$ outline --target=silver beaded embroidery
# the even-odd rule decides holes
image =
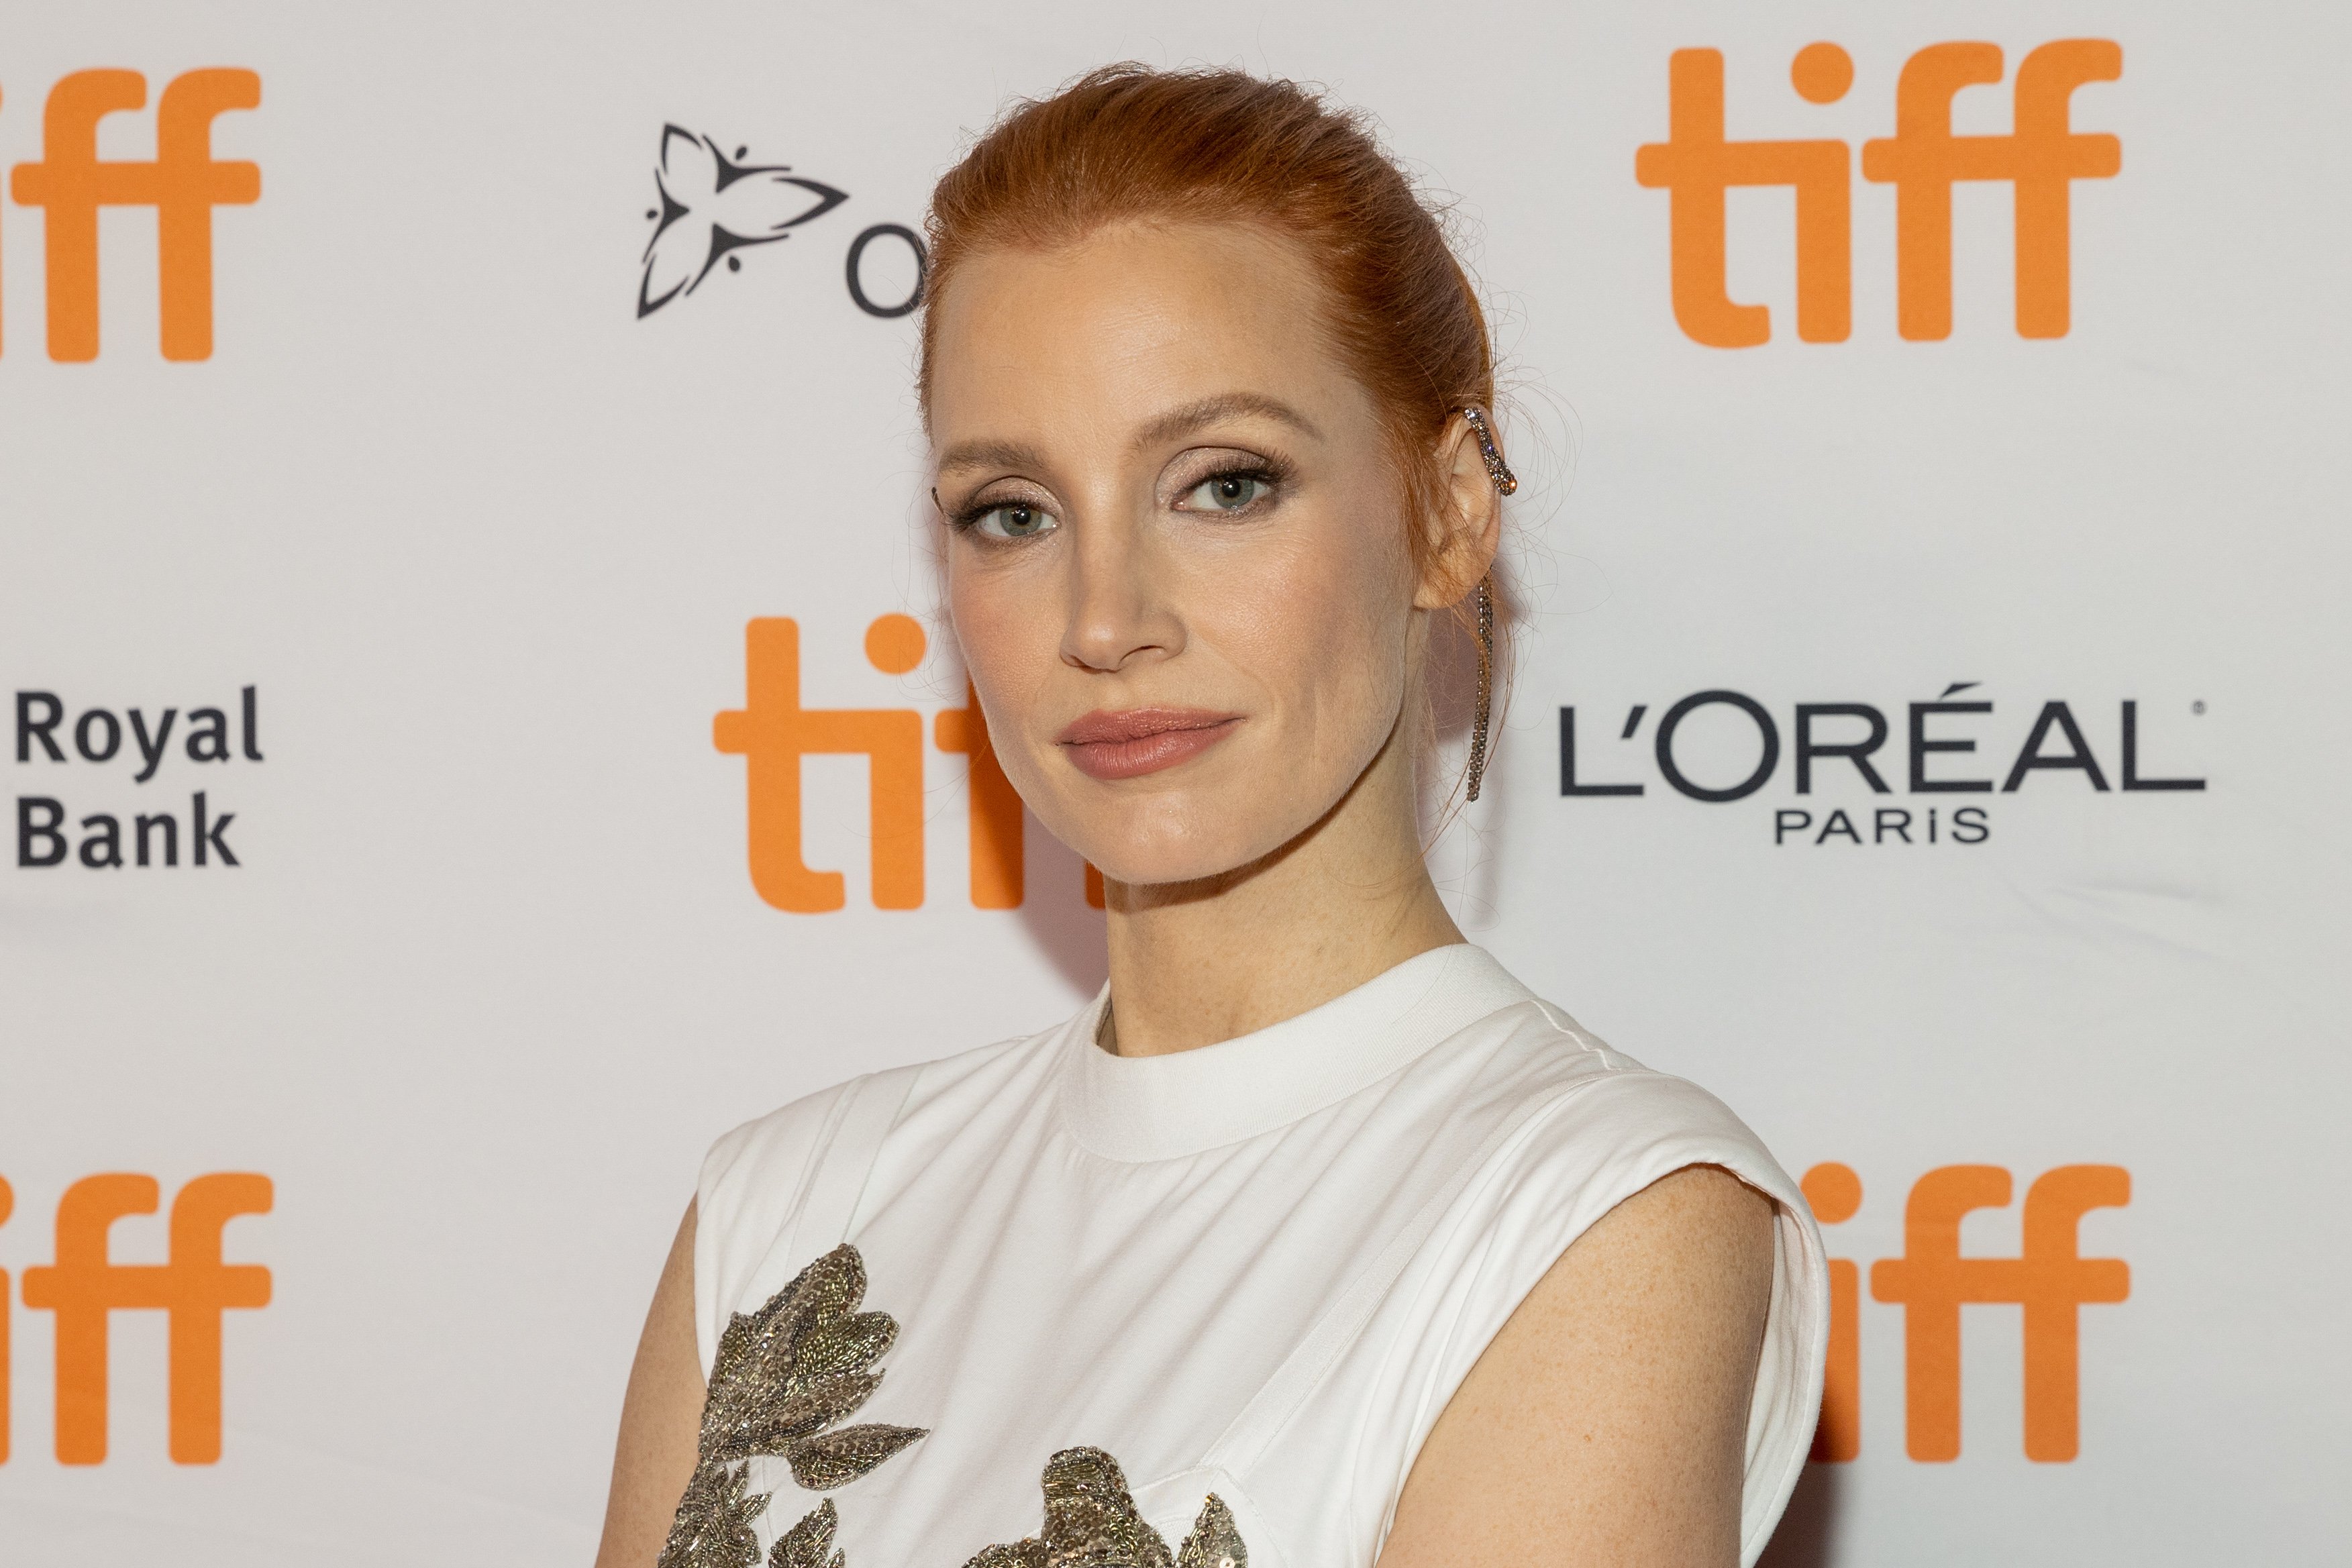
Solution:
[[[714,1358],[698,1442],[698,1459],[656,1568],[758,1568],[760,1560],[751,1525],[765,1511],[772,1494],[751,1492],[749,1461],[755,1457],[782,1458],[798,1485],[815,1491],[832,1490],[867,1473],[926,1433],[920,1429],[882,1425],[836,1426],[862,1406],[882,1380],[874,1366],[898,1335],[897,1323],[887,1312],[857,1311],[867,1284],[861,1257],[845,1243],[816,1260],[755,1312],[733,1314]],[[830,1551],[837,1518],[829,1500],[774,1542],[768,1568],[841,1568],[843,1554]]]
[[[1062,1450],[1048,1459],[1042,1479],[1045,1519],[1040,1534],[1006,1545],[990,1546],[970,1560],[964,1568],[1247,1568],[1247,1552],[1227,1505],[1213,1493],[1209,1494],[1180,1551],[1172,1555],[1164,1541],[1139,1514],[1120,1468],[1108,1452],[1083,1447]]]

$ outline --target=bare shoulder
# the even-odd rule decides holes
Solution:
[[[1770,1300],[1774,1264],[1773,1201],[1719,1167],[1697,1165],[1676,1171],[1621,1203],[1577,1239],[1526,1297],[1452,1398],[1414,1462],[1381,1561],[1383,1568],[1441,1568],[1519,1560],[1633,1568],[1737,1565],[1748,1412]]]
[[[673,1242],[651,1304],[626,1387],[604,1526],[594,1568],[646,1568],[661,1553],[672,1518],[694,1466],[704,1385],[693,1320],[696,1207],[690,1203]]]

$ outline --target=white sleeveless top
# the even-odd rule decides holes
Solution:
[[[698,1346],[713,1388],[697,1484],[666,1563],[845,1563],[851,1568],[1039,1568],[1071,1561],[1151,1568],[1370,1568],[1415,1456],[1451,1395],[1523,1298],[1571,1242],[1622,1199],[1694,1163],[1724,1166],[1778,1202],[1776,1275],[1748,1424],[1742,1511],[1742,1563],[1758,1557],[1803,1466],[1818,1406],[1828,1328],[1822,1240],[1797,1189],[1750,1130],[1706,1092],[1616,1053],[1527,990],[1480,948],[1464,944],[1428,952],[1316,1009],[1242,1038],[1163,1057],[1117,1058],[1094,1043],[1103,999],[1046,1033],[858,1080],[790,1104],[721,1138],[702,1169],[694,1270]]]

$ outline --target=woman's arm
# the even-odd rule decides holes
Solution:
[[[1521,1303],[1452,1397],[1414,1461],[1380,1568],[1497,1568],[1529,1563],[1561,1568],[1735,1568],[1738,1562],[1746,1430],[1775,1267],[1771,1201],[1717,1166],[1689,1166],[1620,1203],[1573,1243]]]
[[[693,1259],[697,1212],[690,1203],[674,1241],[652,1301],[627,1385],[604,1531],[594,1568],[652,1568],[666,1542],[668,1528],[695,1463],[700,1414],[705,1394],[693,1320]]]

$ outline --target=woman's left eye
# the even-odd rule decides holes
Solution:
[[[1265,476],[1243,472],[1213,476],[1192,488],[1183,498],[1188,508],[1203,511],[1234,512],[1245,509],[1271,491],[1271,484]]]

